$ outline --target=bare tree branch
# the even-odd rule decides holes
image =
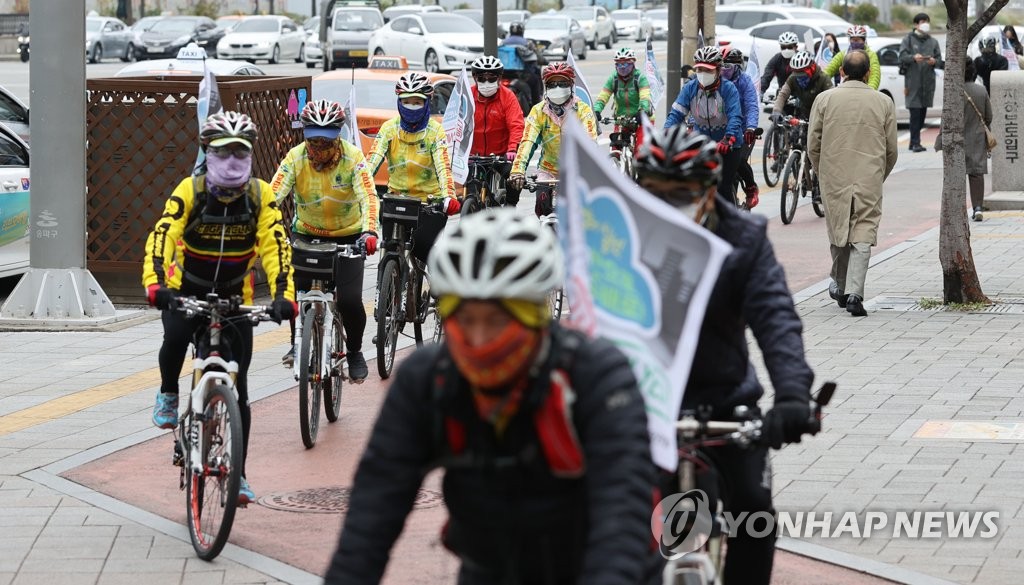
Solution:
[[[975,22],[970,25],[967,31],[966,40],[969,42],[980,32],[983,27],[987,25],[1008,2],[1008,0],[995,0],[978,18]]]

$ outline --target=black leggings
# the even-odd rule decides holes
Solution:
[[[159,354],[159,365],[161,373],[161,392],[175,395],[179,393],[178,380],[188,347],[197,329],[206,324],[203,319],[188,319],[181,312],[164,310],[161,315],[164,331],[163,341]],[[237,362],[239,367],[236,382],[243,429],[243,446],[242,475],[245,476],[245,463],[248,446],[251,423],[251,412],[248,399],[247,386],[247,372],[251,362],[253,347],[253,328],[251,323],[244,319],[236,319],[226,325],[222,331],[222,343],[227,349],[226,359],[232,359]]]
[[[362,299],[364,260],[360,258],[338,258],[334,265],[334,293],[338,311],[342,318],[346,337],[347,353],[360,352],[367,319],[366,311]],[[361,234],[339,237],[312,237],[292,232],[292,237],[309,241],[315,239],[324,242],[333,242],[339,244],[353,244],[360,238]],[[308,291],[312,285],[313,275],[296,268],[293,273],[296,291]],[[295,322],[293,318],[290,322],[292,347],[295,342]]]
[[[737,174],[742,188],[748,188],[752,185],[756,185],[753,169],[749,161],[753,148],[753,144],[742,146],[742,158],[737,169]]]
[[[744,147],[730,149],[728,153],[723,156],[722,176],[719,181],[718,188],[718,193],[728,201],[735,202],[735,198],[736,176],[741,162],[745,159],[746,151]]]

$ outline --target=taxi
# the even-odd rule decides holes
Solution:
[[[387,120],[398,116],[397,99],[394,89],[399,78],[409,71],[407,60],[400,56],[375,56],[370,59],[367,69],[336,70],[318,75],[312,81],[312,99],[328,99],[344,104],[348,101],[353,85],[355,89],[355,108],[360,137],[360,146],[365,156],[370,154],[378,130]],[[434,87],[434,93],[429,104],[432,116],[440,122],[456,83],[456,77],[447,74],[422,72]],[[387,164],[383,164],[374,178],[378,191],[384,192],[388,181]]]

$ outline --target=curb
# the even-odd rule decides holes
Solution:
[[[781,536],[776,543],[776,548],[790,553],[820,561],[884,579],[903,585],[959,585],[954,582],[934,577],[896,566],[884,563],[799,540]]]

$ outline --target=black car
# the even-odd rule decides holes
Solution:
[[[207,17],[194,17],[183,16],[164,18],[155,23],[147,30],[140,35],[142,45],[137,51],[138,59],[174,58],[180,49],[191,42],[196,42],[212,56],[216,49],[216,45],[226,32],[222,29],[218,29],[215,22]]]

